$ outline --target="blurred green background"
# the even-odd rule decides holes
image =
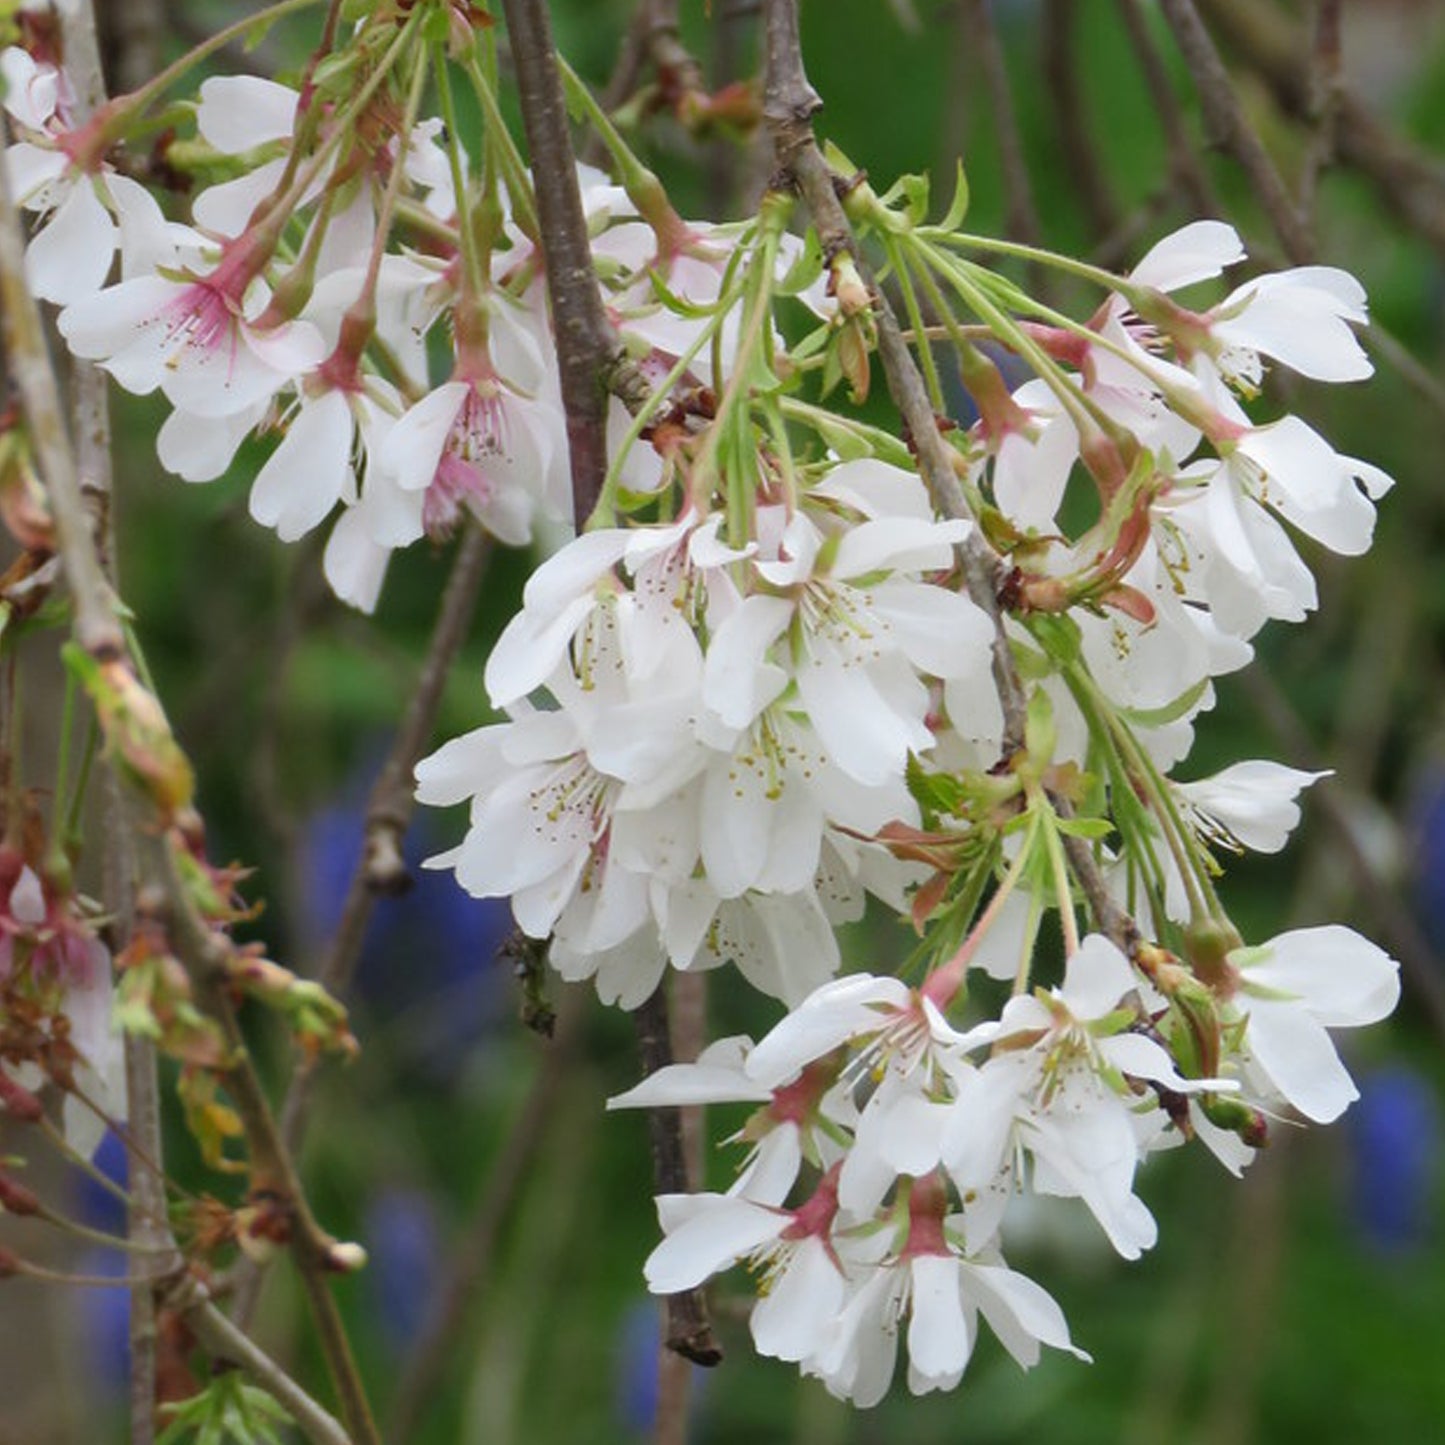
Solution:
[[[1160,1245],[1135,1266],[1118,1262],[1082,1210],[1039,1215],[1009,1253],[1057,1295],[1094,1366],[1052,1356],[1026,1377],[986,1338],[957,1393],[913,1401],[900,1384],[877,1411],[853,1413],[787,1366],[751,1355],[742,1277],[722,1281],[715,1300],[727,1362],[694,1380],[694,1442],[1056,1442],[1061,1445],[1429,1443],[1445,1439],[1445,1231],[1441,1221],[1443,1051],[1439,1023],[1409,987],[1396,1019],[1344,1044],[1364,1097],[1338,1127],[1306,1132],[1284,1127],[1242,1184],[1193,1150],[1150,1162],[1138,1188],[1161,1222]],[[636,1080],[631,1024],[583,994],[564,1006],[575,1022],[549,1084],[546,1045],[516,1022],[516,984],[494,950],[509,926],[504,910],[463,898],[446,874],[378,910],[353,1005],[361,1059],[326,1071],[304,1162],[318,1216],[337,1234],[366,1244],[372,1268],[337,1286],[383,1422],[394,1412],[427,1322],[476,1251],[487,1261],[448,1325],[440,1367],[416,1404],[407,1445],[582,1445],[647,1439],[655,1385],[656,1316],[639,1269],[656,1236],[644,1118],[603,1113],[602,1100]],[[122,587],[179,736],[198,764],[213,857],[255,866],[248,892],[267,907],[252,931],[279,960],[306,970],[323,945],[359,843],[360,807],[417,671],[448,561],[423,545],[396,559],[375,619],[350,614],[327,595],[316,541],[284,548],[245,515],[253,454],[222,482],[191,488],[162,475],[154,459],[155,404],[116,397]],[[1347,564],[1311,548],[1323,602],[1306,628],[1273,627],[1258,642],[1265,685],[1227,678],[1185,776],[1249,755],[1307,765],[1278,728],[1299,727],[1337,777],[1321,785],[1377,872],[1366,882],[1316,800],[1289,854],[1232,867],[1225,895],[1255,937],[1301,922],[1348,921],[1383,939],[1380,909],[1445,942],[1445,745],[1442,415],[1385,362],[1374,383],[1354,388],[1281,387],[1279,395],[1348,451],[1395,475],[1371,556]],[[1192,213],[1173,183],[1162,127],[1114,3],[994,3],[1044,241],[1126,262]],[[827,107],[820,125],[882,187],[903,171],[932,170],[944,190],[961,155],[973,189],[972,229],[1000,231],[1006,218],[996,128],[967,5],[811,0],[804,7],[804,54]],[[13,1283],[0,1296],[0,1335],[34,1363],[0,1395],[0,1445],[123,1439],[124,1301],[120,1291],[65,1298]],[[1333,168],[1319,186],[1320,257],[1359,274],[1383,325],[1438,379],[1445,280],[1440,253],[1394,220],[1359,176]],[[1401,133],[1445,157],[1445,5],[1346,0],[1346,74]],[[689,215],[721,214],[767,179],[768,159],[740,146],[723,162],[660,120],[640,140]],[[498,554],[439,721],[439,739],[488,720],[480,673],[489,643],[515,608],[529,559]],[[1107,185],[1109,216],[1089,216],[1048,56],[1063,12],[1071,13],[1082,116]],[[757,49],[755,6],[684,4],[684,38],[723,78],[751,73]],[[599,87],[610,72],[632,5],[569,0],[555,7],[560,49]],[[304,1303],[284,1263],[269,1278],[259,1329],[265,1345],[319,1383]],[[1253,252],[1278,259],[1233,162],[1210,153],[1201,163]],[[1254,78],[1238,71],[1242,99],[1288,175],[1302,164],[1305,145]],[[765,1031],[777,1011],[713,975],[712,1032]],[[1142,5],[1194,139],[1203,133],[1189,83],[1153,5]],[[171,1128],[168,1158],[186,1184],[230,1198],[231,1181],[206,1174],[181,1130]],[[857,933],[858,963],[872,965],[907,941],[888,920]],[[413,834],[415,858],[450,844],[461,820],[424,817]],[[176,4],[172,26],[199,35],[235,6]],[[287,63],[306,45],[300,23],[270,41],[262,58]],[[493,1193],[514,1152],[522,1164],[516,1196],[498,1218]],[[707,1126],[720,1139],[742,1115],[718,1108]],[[708,1146],[714,1183],[728,1179],[730,1155]],[[264,1029],[257,1040],[280,1078],[282,1050]],[[1264,8],[1306,19],[1306,2]],[[540,1086],[547,1107],[523,1116]]]

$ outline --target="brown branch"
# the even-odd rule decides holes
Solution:
[[[343,997],[349,989],[378,897],[402,893],[411,883],[401,846],[415,809],[413,770],[430,740],[448,676],[467,635],[491,553],[491,540],[479,527],[469,526],[463,536],[439,608],[428,649],[392,746],[371,791],[365,815],[362,854],[352,874],[331,942],[315,976],[331,995]],[[285,1147],[293,1159],[300,1154],[314,1089],[315,1069],[308,1061],[300,1060],[281,1107],[280,1130]],[[249,1258],[237,1266],[232,1316],[243,1328],[254,1318],[265,1268]]]
[[[593,264],[587,229],[576,178],[576,166],[545,0],[503,0],[524,128],[528,142],[557,351],[571,467],[574,520],[579,532],[595,507],[607,468],[606,419],[608,379],[621,357],[621,344],[606,316]]]
[[[862,256],[838,195],[837,183],[816,143],[811,118],[823,104],[805,76],[799,43],[796,0],[767,0],[765,11],[767,58],[764,116],[772,132],[780,169],[793,180],[810,211],[825,257],[847,249],[874,298],[879,353],[890,393],[900,412],[924,480],[938,509],[946,515],[967,518],[972,516],[953,464],[956,455],[942,439],[921,375],[892,308]],[[1027,701],[1007,633],[1005,614],[999,600],[1000,560],[975,528],[960,546],[965,586],[970,598],[993,622],[992,671],[1004,718],[1004,748],[1006,756],[1023,746]],[[1100,928],[1126,950],[1135,937],[1134,923],[1113,902],[1092,850],[1069,838],[1068,859]]]
[[[1228,73],[1192,0],[1160,0],[1161,7],[1172,29],[1199,96],[1211,142],[1235,156],[1291,262],[1302,265],[1312,259],[1315,250],[1313,236],[1255,130],[1244,113]]]
[[[1140,0],[1116,0],[1129,38],[1166,138],[1172,174],[1193,210],[1200,215],[1218,215],[1219,206],[1211,185],[1195,154],[1175,90],[1140,4]]]
[[[605,424],[608,391],[632,370],[603,308],[577,185],[575,164],[545,0],[503,0],[541,225],[541,243],[554,322],[572,471],[574,515],[579,532],[596,505],[607,464]],[[722,1354],[711,1333],[700,1290],[669,1299],[668,1346],[704,1364],[718,1363]],[[664,1175],[664,1160],[681,1159],[681,1127],[674,1111],[650,1111],[658,1192],[686,1188],[681,1170]],[[666,1002],[660,991],[636,1015],[645,1062],[667,1055]],[[660,1052],[648,1053],[648,1040],[661,1039]]]
[[[1078,45],[1079,8],[1074,0],[1047,0],[1042,26],[1043,70],[1047,93],[1052,97],[1056,135],[1065,164],[1095,240],[1107,237],[1117,229],[1119,222],[1118,208],[1088,125],[1084,90],[1080,87],[1081,61]]]
[[[969,31],[988,96],[993,133],[1000,160],[1005,206],[1005,228],[1009,238],[1035,246],[1042,242],[1041,228],[1032,190],[1006,59],[995,23],[990,0],[961,0],[964,24]]]
[[[700,1287],[666,1297],[664,1342],[668,1349],[703,1366],[714,1366],[722,1360],[722,1351],[713,1334]],[[678,1109],[652,1109],[647,1111],[657,1193],[663,1194],[688,1192],[690,1184]],[[644,1079],[673,1063],[668,1002],[665,980],[634,1013],[634,1021]]]
[[[825,257],[846,250],[854,259],[874,299],[880,357],[890,394],[900,413],[924,481],[938,510],[949,517],[971,519],[972,514],[954,466],[955,454],[942,440],[924,383],[887,296],[881,290],[859,248],[839,198],[835,178],[817,146],[810,120],[823,103],[806,78],[800,51],[795,0],[768,0],[765,10],[768,61],[763,113],[771,132],[780,169],[791,178],[809,208]],[[993,673],[1004,713],[1006,750],[1013,751],[1022,745],[1026,701],[1006,633],[999,599],[999,560],[979,533],[974,530],[960,548],[968,595],[994,622]]]
[[[1383,204],[1436,250],[1445,255],[1445,167],[1436,156],[1393,131],[1346,80],[1338,85],[1335,135],[1339,161],[1358,170],[1371,181]],[[1282,112],[1306,121],[1312,114],[1313,94],[1306,63],[1310,45],[1294,26],[1257,0],[1199,0],[1202,7],[1229,50],[1268,86]]]
[[[514,1119],[498,1155],[490,1164],[485,1189],[463,1243],[452,1254],[446,1285],[403,1364],[386,1436],[396,1445],[412,1441],[436,1395],[439,1378],[461,1335],[470,1307],[486,1290],[502,1229],[513,1209],[555,1113],[556,1100],[570,1059],[579,1018],[578,1002],[569,990],[561,1000],[555,1032],[541,1060],[527,1096]]]
[[[1315,0],[1315,20],[1308,77],[1311,133],[1302,166],[1299,184],[1299,209],[1307,224],[1312,224],[1320,175],[1336,158],[1342,58],[1341,0]]]

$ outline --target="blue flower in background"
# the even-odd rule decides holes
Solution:
[[[658,1378],[661,1331],[659,1302],[654,1299],[636,1303],[626,1314],[618,1344],[617,1414],[621,1425],[635,1437],[650,1439],[654,1436],[658,1403]],[[701,1407],[709,1372],[694,1364],[689,1390],[690,1422],[695,1425]]]
[[[1372,1247],[1385,1252],[1405,1252],[1423,1245],[1433,1216],[1433,1198],[1439,1182],[1440,1148],[1440,1110],[1430,1082],[1406,1066],[1398,1065],[1372,1073],[1360,1081],[1361,1098],[1349,1115],[1351,1148],[1351,1199],[1354,1218]]]
[[[370,1261],[365,1277],[380,1335],[389,1348],[399,1354],[407,1348],[427,1322],[429,1305],[440,1282],[441,1247],[434,1209],[428,1197],[420,1190],[395,1186],[380,1193],[367,1208],[365,1229]]]
[[[362,950],[355,987],[356,1000],[386,1022],[404,1056],[429,1073],[451,1075],[461,1055],[510,1011],[508,976],[496,953],[512,929],[510,910],[504,900],[474,900],[458,888],[451,874],[421,869],[422,860],[445,846],[426,818],[418,820],[405,838],[404,853],[415,883],[405,895],[378,899]],[[365,791],[353,784],[335,804],[312,817],[302,846],[303,888],[308,910],[304,928],[315,949],[321,947],[334,929],[360,855],[364,829]]]

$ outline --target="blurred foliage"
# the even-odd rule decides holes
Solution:
[[[1440,1227],[1442,1050],[1408,996],[1397,1020],[1362,1039],[1352,1060],[1366,1097],[1343,1126],[1306,1135],[1287,1128],[1242,1185],[1201,1157],[1156,1159],[1140,1188],[1161,1219],[1161,1244],[1139,1264],[1124,1269],[1088,1222],[1041,1216],[1010,1256],[1044,1273],[1095,1365],[1051,1357],[1026,1378],[986,1339],[956,1394],[915,1402],[900,1389],[872,1414],[853,1414],[789,1367],[751,1356],[741,1294],[717,1299],[726,1364],[696,1382],[696,1442],[1052,1442],[1057,1445],[1430,1442],[1445,1428],[1445,1231]],[[299,973],[314,967],[357,844],[358,811],[427,639],[448,558],[419,547],[397,556],[375,620],[353,616],[326,594],[316,544],[284,548],[245,515],[252,454],[220,483],[188,488],[161,474],[154,457],[155,406],[116,397],[122,587],[177,734],[195,761],[213,857],[257,866],[250,893],[268,905],[249,935]],[[338,1236],[363,1240],[373,1266],[337,1287],[383,1421],[431,1303],[446,1286],[546,1046],[514,1022],[514,985],[494,954],[506,921],[434,877],[416,898],[379,911],[352,1013],[361,1059],[325,1068],[305,1168],[317,1214]],[[645,1437],[656,1330],[639,1269],[655,1238],[644,1119],[603,1113],[602,1100],[636,1079],[630,1024],[588,998],[564,1078],[535,1145],[526,1183],[453,1336],[440,1382],[407,1445],[584,1445]],[[1445,622],[1439,415],[1385,365],[1375,383],[1328,398],[1291,386],[1291,401],[1341,448],[1378,462],[1397,477],[1371,557],[1343,566],[1314,550],[1323,603],[1310,627],[1266,632],[1260,662],[1341,775],[1334,783],[1410,906],[1445,902],[1445,878],[1416,868],[1418,815],[1445,768],[1440,669]],[[827,107],[819,126],[879,182],[926,166],[946,178],[961,154],[973,189],[972,228],[1001,229],[1005,207],[991,117],[957,4],[819,0],[804,7],[804,54]],[[1087,121],[1121,215],[1154,207],[1128,254],[1190,217],[1166,196],[1167,148],[1114,6],[1079,0],[1078,35]],[[1398,229],[1355,177],[1329,172],[1320,192],[1321,257],[1360,274],[1380,320],[1438,375],[1444,290],[1439,256]],[[1039,57],[1042,7],[996,4],[1045,241],[1061,249],[1092,247]],[[1227,895],[1256,936],[1302,920],[1374,922],[1308,802],[1304,834],[1285,859],[1247,860],[1231,871]],[[480,674],[488,646],[516,606],[528,559],[499,553],[439,720],[439,737],[487,720]],[[1196,748],[1199,775],[1237,756],[1287,756],[1246,685],[1229,678]],[[558,44],[586,78],[604,84],[633,6],[620,0],[558,0]],[[1445,148],[1445,47],[1394,56],[1393,120],[1436,149]],[[725,209],[706,155],[667,121],[642,141],[687,215]],[[284,1265],[271,1273],[261,1324],[263,1343],[319,1380],[300,1292]],[[705,57],[725,24],[740,74],[755,62],[756,23],[716,0],[684,6],[684,39]],[[714,1032],[766,1030],[775,1013],[716,978],[711,1005]],[[1212,156],[1208,168],[1249,239],[1267,237],[1233,166]],[[167,1157],[189,1187],[227,1193],[174,1124]],[[907,939],[881,919],[852,935],[860,965],[898,956]],[[729,171],[740,195],[767,179],[768,161],[738,150]],[[417,856],[450,844],[457,821],[426,818]],[[200,32],[231,6],[182,5]],[[1263,96],[1243,88],[1271,142],[1280,138]],[[87,1439],[122,1439],[119,1379],[105,1432]],[[284,1042],[258,1039],[279,1077]],[[730,1176],[722,1154],[709,1167],[718,1186]],[[276,43],[304,43],[295,23]],[[713,1138],[733,1121],[713,1110]]]

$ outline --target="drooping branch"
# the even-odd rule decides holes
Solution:
[[[1192,76],[1203,109],[1206,125],[1214,143],[1236,157],[1291,262],[1303,265],[1313,258],[1315,248],[1312,234],[1254,127],[1249,123],[1234,88],[1233,82],[1192,0],[1161,0],[1161,6]]]
[[[962,0],[963,18],[970,34],[988,95],[992,134],[998,151],[1003,184],[1006,232],[1011,239],[1034,245],[1041,243],[1042,234],[1028,169],[1005,55],[995,23],[991,0]]]
[[[1175,90],[1139,0],[1116,0],[1129,38],[1166,138],[1173,178],[1197,215],[1215,215],[1219,208],[1210,183],[1194,151]]]
[[[1067,168],[1096,240],[1112,235],[1119,225],[1118,208],[1089,127],[1078,34],[1080,13],[1073,0],[1047,0],[1042,32],[1043,71],[1048,93],[1052,95],[1056,137],[1067,163]]]
[[[541,244],[553,314],[572,471],[574,514],[579,531],[595,506],[607,465],[605,425],[608,389],[626,390],[618,381],[628,366],[618,337],[605,314],[592,259],[545,0],[503,0],[541,224]],[[665,1334],[668,1347],[703,1364],[716,1364],[722,1357],[712,1333],[700,1290],[668,1297],[669,1324]],[[658,1192],[684,1188],[668,1161],[682,1159],[681,1126],[675,1111],[650,1111]],[[636,1014],[645,1069],[650,1072],[671,1062],[665,994],[660,990]]]
[[[768,0],[765,9],[767,57],[764,115],[772,133],[780,169],[792,179],[810,210],[825,257],[847,249],[874,297],[880,358],[890,394],[902,417],[925,482],[940,512],[965,519],[972,515],[954,466],[955,455],[942,439],[922,376],[905,339],[894,311],[860,251],[838,194],[837,181],[817,145],[811,118],[823,104],[804,72],[798,32],[797,0]],[[1027,700],[1007,632],[1005,614],[999,599],[1002,562],[975,527],[960,547],[966,591],[993,623],[992,672],[1004,719],[1005,755],[1023,747]],[[1137,936],[1131,918],[1114,903],[1092,850],[1081,839],[1066,839],[1067,857],[1099,927],[1126,951]],[[1067,804],[1055,797],[1054,808],[1065,814]]]
[[[210,928],[191,898],[167,839],[132,822],[132,831],[141,841],[139,879],[160,898],[171,943],[189,978],[197,1007],[217,1024],[226,1047],[226,1063],[217,1070],[242,1121],[254,1181],[275,1192],[290,1217],[292,1252],[311,1296],[329,1368],[341,1398],[348,1429],[358,1445],[379,1445],[363,1386],[348,1351],[335,1349],[340,1320],[325,1275],[353,1264],[312,1217],[235,1016],[228,985],[230,946]],[[0,153],[0,283],[8,363],[19,382],[31,438],[54,517],[61,561],[71,594],[75,641],[97,663],[126,662],[128,650],[114,593],[105,577],[36,303],[23,278],[24,242]]]
[[[609,376],[621,355],[620,342],[606,315],[598,287],[576,175],[576,164],[545,0],[503,0],[542,233],[542,249],[555,334],[571,466],[574,519],[579,532],[595,507],[607,468],[606,421]]]
[[[109,583],[115,584],[115,527],[108,378],[95,363],[76,359],[71,362],[71,399],[79,476],[84,496],[90,501],[102,569]],[[114,958],[128,944],[133,926],[137,862],[122,783],[112,766],[104,770],[103,803],[106,817],[102,851],[102,889],[107,916],[106,941]],[[157,1311],[155,1286],[147,1279],[132,1286],[128,1321],[130,1445],[153,1445],[157,1435]],[[123,1043],[127,1131],[124,1138],[150,1161],[162,1161],[163,1153],[156,1046],[152,1040],[128,1032]],[[178,1271],[183,1263],[170,1229],[164,1183],[156,1168],[136,1167],[132,1151],[126,1237],[135,1248],[152,1252],[164,1271]],[[74,120],[84,122],[106,99],[96,15],[89,0],[61,18],[65,60],[75,97]]]
[[[1437,158],[1394,131],[1345,78],[1337,84],[1334,138],[1339,161],[1368,177],[1384,205],[1440,253],[1445,254],[1445,168]],[[1268,86],[1282,112],[1305,121],[1311,117],[1315,101],[1308,60],[1310,46],[1295,26],[1259,0],[1201,0],[1201,6],[1231,54]]]
[[[834,175],[817,146],[811,119],[823,103],[807,79],[802,62],[795,0],[769,0],[765,10],[767,60],[764,111],[781,171],[790,176],[810,211],[825,257],[845,251],[852,255],[875,300],[880,359],[890,394],[901,415],[924,480],[939,510],[950,517],[971,518],[971,511],[955,470],[953,453],[942,440],[924,382],[891,305],[861,253],[840,200]],[[1022,745],[1026,701],[1007,637],[999,599],[999,560],[976,530],[961,545],[967,593],[994,623],[993,672],[1004,714],[1006,744],[1011,751]]]

